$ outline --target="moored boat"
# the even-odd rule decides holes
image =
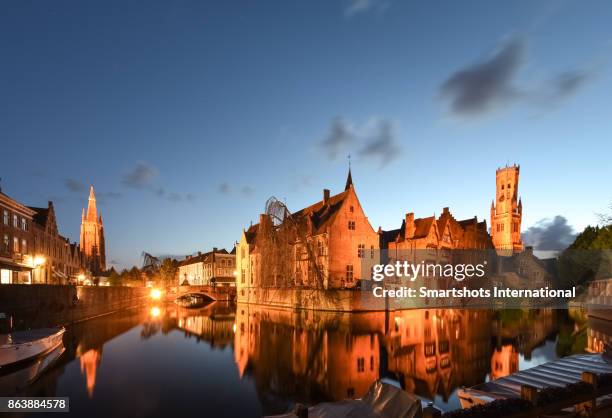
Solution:
[[[22,331],[16,331],[5,334],[0,334],[0,370],[15,365],[29,361],[52,351],[62,344],[62,338],[65,331],[64,327],[56,327],[52,328],[45,328]]]

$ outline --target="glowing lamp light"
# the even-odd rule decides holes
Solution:
[[[237,270],[234,270],[233,273],[234,276],[237,276]]]
[[[154,288],[153,288],[150,293],[150,297],[154,300],[158,300],[161,299],[162,293],[160,289]]]
[[[33,258],[33,263],[34,267],[38,267],[44,264],[46,260],[45,259],[45,258],[41,256],[37,256]]]
[[[233,326],[233,333],[236,333],[237,327],[236,328],[236,323],[234,323]]]
[[[160,308],[156,306],[151,308],[150,313],[151,317],[156,318],[157,318],[160,316],[161,312]]]

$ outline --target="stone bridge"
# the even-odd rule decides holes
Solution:
[[[179,286],[174,297],[182,296],[188,294],[201,294],[207,296],[212,299],[218,301],[236,301],[236,288],[231,286],[219,285],[214,286],[200,285],[191,285],[189,286]]]

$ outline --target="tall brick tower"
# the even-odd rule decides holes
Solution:
[[[101,213],[98,217],[95,194],[93,186],[91,186],[89,195],[87,211],[83,209],[82,214],[82,218],[80,240],[80,247],[88,259],[87,263],[92,273],[96,274],[106,270],[105,261],[105,245],[103,223]]]
[[[518,196],[518,190],[520,166],[515,165],[497,169],[496,174],[496,199],[491,205],[491,234],[494,246],[498,250],[504,250],[514,252],[519,252],[523,250],[523,245],[521,238],[522,203]]]

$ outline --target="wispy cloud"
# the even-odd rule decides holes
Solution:
[[[243,186],[241,189],[241,191],[242,195],[247,196],[247,197],[253,195],[253,194],[255,191],[253,187],[249,186]]]
[[[389,1],[381,0],[348,0],[344,12],[345,17],[350,18],[358,14],[364,13],[370,11],[375,11],[380,13],[385,11],[389,6]]]
[[[155,167],[148,163],[141,161],[137,162],[135,167],[123,175],[122,180],[122,184],[128,187],[139,189],[147,188],[151,186],[154,178],[158,175],[158,171]]]
[[[522,239],[525,245],[533,246],[535,250],[542,251],[560,251],[568,247],[574,241],[576,234],[573,228],[568,223],[565,217],[558,215],[552,219],[548,218],[542,219],[522,233]]]
[[[245,197],[251,196],[255,193],[255,189],[251,186],[247,185],[240,187],[234,187],[227,182],[223,182],[218,185],[217,189],[218,193],[225,195],[230,195],[234,189],[238,192],[237,193]]]
[[[337,116],[332,121],[330,125],[329,131],[325,139],[319,144],[330,159],[336,159],[342,151],[346,150],[355,140],[355,134],[353,133],[353,129],[350,125],[344,118]]]
[[[64,184],[67,189],[71,192],[78,193],[82,193],[86,191],[86,185],[80,181],[75,179],[69,178],[68,178],[64,180]]]
[[[524,54],[524,42],[519,39],[514,39],[502,45],[486,60],[469,66],[454,73],[441,85],[440,92],[442,97],[449,100],[452,112],[459,115],[468,115],[484,113],[491,110],[501,104],[517,97],[517,89],[513,85],[514,79],[519,69]]]
[[[374,118],[359,127],[341,117],[336,117],[331,122],[328,134],[324,140],[320,142],[320,146],[328,158],[333,160],[343,153],[349,154],[351,150],[356,150],[358,156],[366,160],[377,160],[382,168],[401,154],[401,149],[396,141],[393,123],[386,119]]]
[[[217,189],[219,193],[227,195],[228,194],[231,192],[231,186],[226,182],[220,183]]]
[[[440,97],[448,102],[449,108],[452,114],[462,117],[482,116],[507,105],[521,101],[533,104],[543,104],[547,106],[557,104],[578,92],[590,77],[591,73],[584,70],[568,70],[532,85],[520,85],[519,74],[526,59],[526,41],[518,36],[501,43],[486,59],[472,64],[453,73],[440,86]]]
[[[363,147],[358,151],[358,155],[366,159],[374,159],[379,161],[381,167],[385,166],[401,154],[401,149],[396,143],[394,139],[393,124],[387,120],[379,120],[369,135]]]
[[[133,169],[125,173],[122,177],[121,183],[125,186],[134,189],[147,190],[153,193],[158,197],[173,202],[179,202],[185,200],[193,201],[196,196],[192,193],[183,193],[167,190],[156,181],[159,175],[159,170],[151,164],[143,161],[138,161]]]

